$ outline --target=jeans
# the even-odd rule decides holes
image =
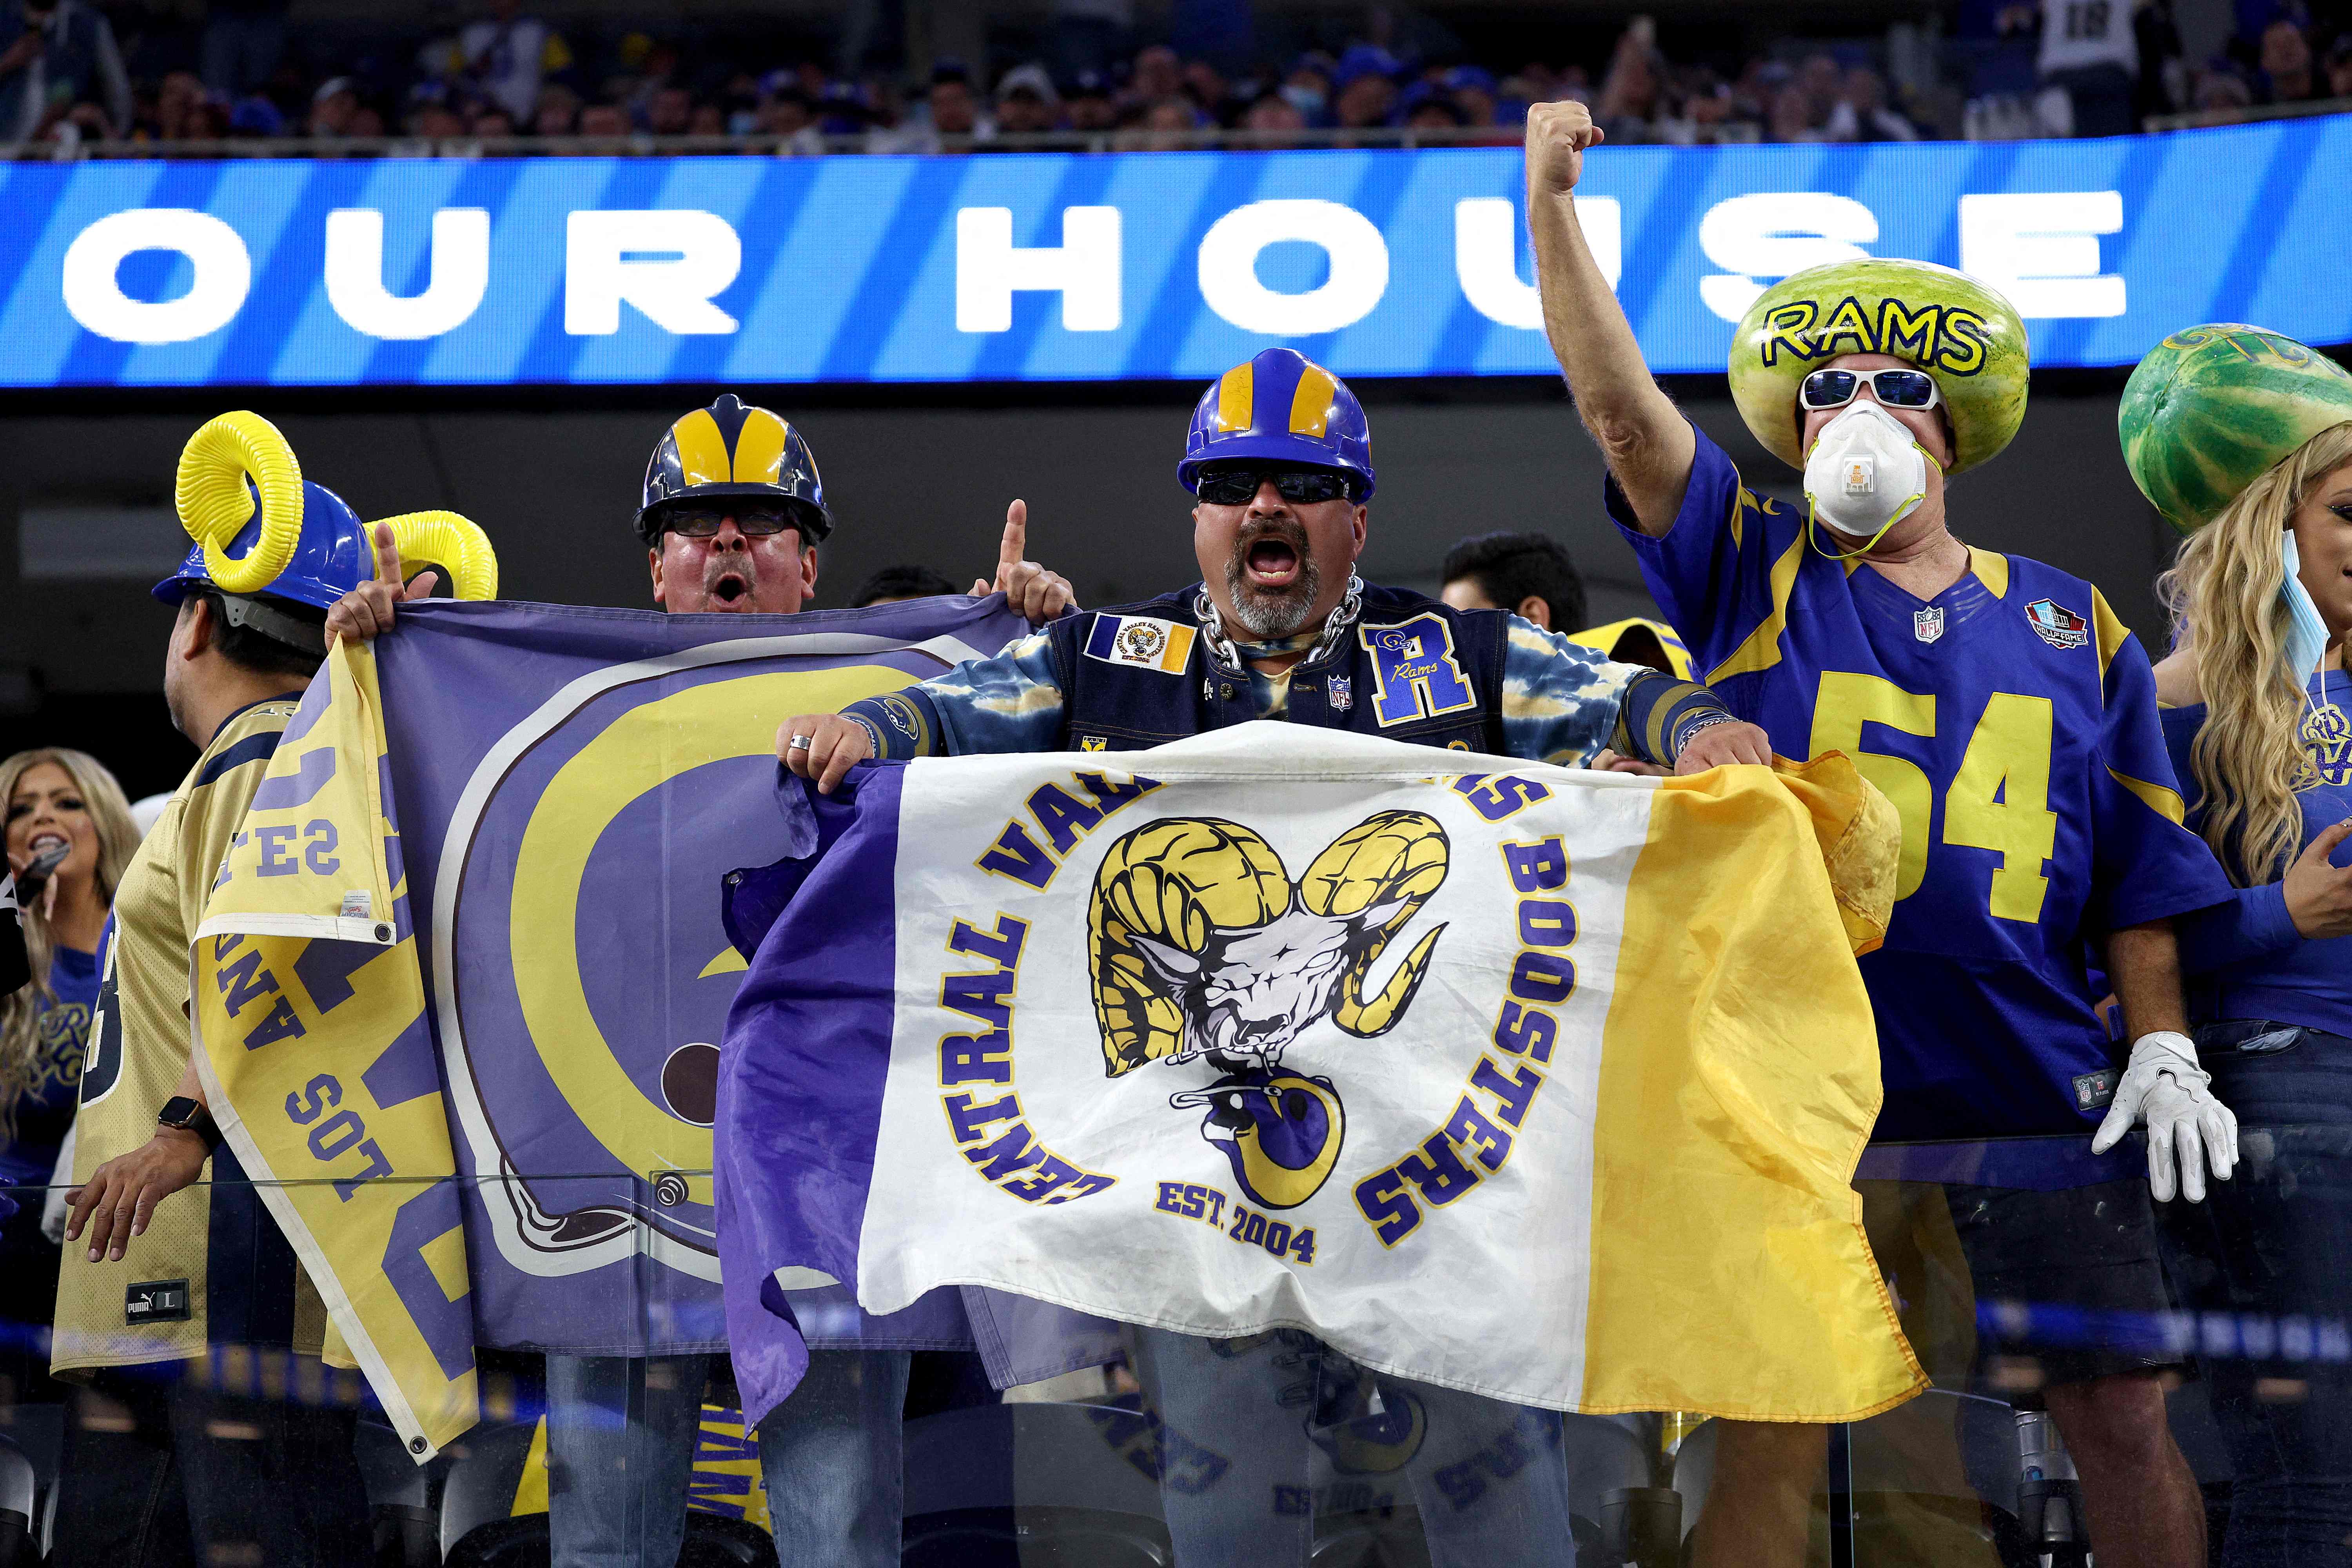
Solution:
[[[772,1529],[781,1568],[896,1568],[899,1562],[903,1500],[903,1416],[913,1352],[903,1351],[816,1351],[803,1383],[760,1424],[759,1442]]]
[[[2352,1298],[2352,1039],[2318,1030],[2252,1021],[2209,1024],[2196,1030],[2200,1061],[2213,1076],[2212,1092],[2240,1118],[2242,1163],[2229,1182],[2212,1184],[2203,1205],[2169,1204],[2166,1233],[2186,1306],[2196,1311],[2234,1316],[2237,1353],[2209,1356],[2202,1366],[2235,1475],[2221,1563],[2227,1568],[2346,1568],[2352,1563],[2352,1371],[2344,1360]]]
[[[1402,1476],[1418,1510],[1434,1568],[1502,1568],[1573,1561],[1574,1550],[1560,1415],[1360,1369],[1309,1334],[1288,1330],[1237,1340],[1212,1340],[1152,1329],[1136,1330],[1135,1371],[1162,1424],[1162,1509],[1181,1568],[1204,1563],[1245,1568],[1297,1568],[1309,1560],[1317,1513],[1378,1509],[1390,1484]],[[1336,1499],[1317,1498],[1309,1461],[1318,1446],[1331,1456]]]
[[[673,1568],[683,1544],[688,1489],[710,1356],[646,1357],[551,1355],[547,1358],[551,1528],[553,1568]],[[761,1426],[759,1438],[772,1531],[783,1568],[802,1563],[891,1568],[898,1563],[902,1491],[902,1415],[911,1352],[816,1351],[804,1381]]]
[[[193,1564],[255,1563],[272,1568],[339,1568],[370,1560],[370,1510],[353,1451],[357,1412],[225,1394],[185,1382],[163,1382],[105,1373],[97,1384],[119,1407],[94,1422],[90,1395],[78,1394],[69,1421],[57,1531],[58,1563],[101,1568],[179,1568]]]

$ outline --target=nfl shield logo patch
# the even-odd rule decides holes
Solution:
[[[1939,639],[1945,629],[1945,610],[1941,605],[1915,611],[1913,617],[1915,638],[1924,644],[1931,644]]]
[[[2079,648],[2086,645],[2089,638],[2089,624],[2085,618],[2047,597],[2027,605],[2025,613],[2035,633],[2051,647],[2061,649]]]
[[[1328,678],[1327,683],[1328,706],[1334,712],[1344,712],[1352,709],[1352,678],[1334,675]]]

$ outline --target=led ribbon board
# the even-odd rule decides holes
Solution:
[[[1526,242],[1520,152],[1502,149],[1024,156],[176,162],[0,164],[1,386],[1204,380],[1273,342],[1288,342],[1346,376],[1550,374]],[[1955,265],[2000,287],[2028,321],[2037,364],[2126,365],[2184,322],[2249,320],[2317,344],[2352,341],[2352,291],[2343,290],[2323,169],[2352,167],[2352,116],[2143,137],[2054,142],[1603,149],[1587,164],[1582,223],[1656,371],[1721,373],[1733,322],[1763,286],[1814,262],[1871,254]]]

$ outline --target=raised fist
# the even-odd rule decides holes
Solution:
[[[1526,162],[1530,195],[1569,195],[1580,178],[1583,153],[1605,141],[1605,132],[1593,123],[1586,105],[1572,100],[1532,105],[1526,121]]]

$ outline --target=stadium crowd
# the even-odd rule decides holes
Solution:
[[[395,28],[366,36],[289,25],[287,0],[213,0],[200,21],[131,0],[7,0],[0,19],[0,142],[68,156],[84,142],[408,142],[441,150],[519,138],[711,138],[793,153],[1185,147],[1226,135],[1257,147],[1390,136],[1514,144],[1529,104],[1576,99],[1618,143],[1821,142],[2122,134],[2157,115],[2278,108],[2352,97],[2352,20],[2305,11],[2300,0],[2241,0],[2225,50],[2206,60],[2188,58],[2168,0],[1959,0],[1942,18],[1870,39],[1783,37],[1750,51],[1718,28],[1664,40],[1652,18],[1635,16],[1614,37],[1587,24],[1561,25],[1513,58],[1478,58],[1456,38],[1402,34],[1375,7],[1367,25],[1289,54],[1259,46],[1245,6],[1213,6],[1223,25],[1177,28],[1171,42],[1071,2],[1025,58],[992,69],[941,58],[921,71],[874,68],[870,32],[845,22],[841,37],[665,37],[649,30],[559,27],[529,14],[523,0],[489,0],[476,17],[432,36]]]

